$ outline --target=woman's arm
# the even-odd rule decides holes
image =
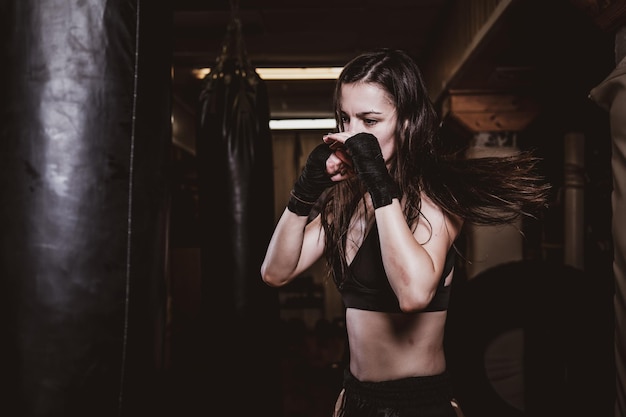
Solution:
[[[327,144],[322,143],[315,148],[308,157],[304,168],[291,191],[288,204],[278,222],[269,244],[261,269],[262,279],[270,286],[283,286],[309,267],[322,256],[324,248],[324,234],[319,215],[307,225],[307,220],[314,205],[326,189],[346,178],[344,163]]]
[[[278,222],[270,241],[261,269],[262,280],[269,285],[276,287],[284,285],[311,266],[322,256],[324,245],[324,234],[319,215],[307,225],[307,216],[300,216],[287,209],[285,209]]]
[[[442,210],[426,197],[422,196],[421,214],[416,230],[412,233],[406,222],[399,201],[395,198],[392,203],[375,210],[376,219],[380,241],[383,263],[389,282],[399,301],[400,307],[404,312],[418,311],[428,306],[437,290],[444,268],[447,253],[459,233],[462,223],[460,219],[447,216]]]

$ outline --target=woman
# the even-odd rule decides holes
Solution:
[[[336,416],[455,416],[443,348],[444,329],[455,256],[454,244],[464,223],[489,224],[509,223],[522,215],[533,215],[544,207],[548,188],[534,172],[536,159],[527,153],[505,158],[464,159],[447,151],[438,133],[439,121],[427,93],[419,68],[405,52],[383,49],[361,54],[346,65],[336,83],[334,103],[339,132],[327,134],[309,156],[302,173],[292,189],[288,205],[278,222],[268,247],[261,271],[264,282],[277,287],[287,284],[323,256],[344,301],[350,362],[344,373],[344,388],[338,397]]]

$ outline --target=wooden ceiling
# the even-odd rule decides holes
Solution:
[[[255,67],[284,66],[340,66],[363,50],[382,45],[407,50],[423,68],[434,99],[445,112],[455,103],[471,103],[484,113],[492,111],[489,103],[509,104],[509,110],[530,112],[513,118],[521,127],[538,112],[546,94],[582,95],[607,72],[606,57],[613,47],[611,33],[597,24],[601,10],[589,6],[594,1],[572,0],[408,0],[375,1],[371,0],[318,0],[314,2],[287,0],[176,0],[174,8],[174,90],[176,101],[192,112],[200,89],[199,80],[191,76],[191,69],[211,66],[220,54],[229,24],[235,16],[241,23],[244,45],[248,58]],[[278,118],[331,116],[332,81],[267,81],[272,117]],[[476,128],[498,128],[497,123]],[[483,114],[485,120],[492,116]]]
[[[218,0],[207,1],[193,0],[176,0],[175,5],[175,36],[174,59],[177,66],[206,66],[212,64],[219,53],[230,21],[237,16],[242,24],[242,30],[248,55],[255,66],[339,66],[358,53],[371,47],[392,45],[406,50],[416,58],[420,58],[434,45],[452,0],[387,0],[383,2],[370,0],[318,0],[311,2],[288,0],[242,0],[238,1]]]

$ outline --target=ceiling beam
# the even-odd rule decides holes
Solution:
[[[424,68],[424,74],[432,101],[437,103],[444,98],[446,90],[453,87],[454,82],[466,71],[489,39],[494,36],[499,23],[512,4],[520,0],[503,0],[496,2],[485,0],[477,0],[469,2],[458,1],[450,12],[443,34],[432,54],[427,60],[430,64]]]
[[[443,110],[444,119],[451,118],[472,133],[487,132],[522,131],[539,115],[539,106],[532,97],[515,94],[491,93],[475,92],[451,91],[444,101]]]

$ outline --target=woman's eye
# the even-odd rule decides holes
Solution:
[[[366,125],[373,125],[377,123],[377,121],[372,119],[365,119],[364,122]]]
[[[340,119],[342,123],[347,123],[349,122],[349,118],[346,116],[341,116],[341,119]]]

